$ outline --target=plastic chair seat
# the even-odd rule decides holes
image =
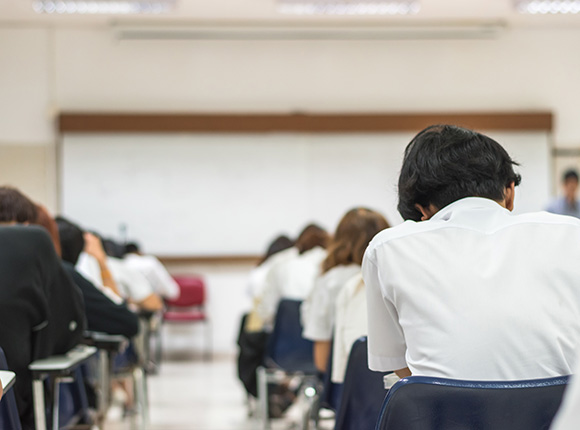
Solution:
[[[177,322],[181,321],[185,322],[196,321],[202,321],[206,320],[207,316],[204,312],[196,311],[185,312],[175,311],[166,311],[163,316],[164,321],[168,321]]]
[[[512,381],[470,381],[418,376],[413,376],[403,379],[393,385],[384,401],[381,414],[376,430],[425,430],[446,429],[450,430],[467,429],[490,430],[547,430],[551,423],[560,405],[565,387],[568,381],[568,376],[532,380]]]
[[[175,299],[170,300],[166,299],[165,302],[167,308],[163,313],[162,321],[165,323],[175,323],[179,324],[200,322],[204,324],[205,328],[205,340],[206,346],[204,356],[205,359],[211,359],[212,353],[212,338],[210,317],[206,309],[206,294],[205,283],[202,277],[195,276],[173,276],[179,287],[180,295]],[[161,334],[158,330],[157,337],[157,357],[161,357]]]

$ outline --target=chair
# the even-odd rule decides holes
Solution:
[[[373,372],[368,367],[367,336],[356,339],[351,349],[349,356],[344,380],[340,405],[337,411],[335,425],[335,430],[372,430],[376,424],[386,392],[383,381],[385,372]]]
[[[543,379],[516,381],[469,381],[417,376],[413,376],[403,379],[393,385],[385,399],[379,421],[375,430],[433,430],[440,429],[453,430],[466,429],[489,430],[533,430],[548,429],[560,405],[565,387],[568,381],[568,376]]]
[[[4,386],[4,394],[0,402],[0,430],[21,430],[21,424],[15,396],[14,390],[9,387]],[[4,352],[0,347],[0,370],[9,370]]]
[[[200,277],[182,276],[174,277],[180,289],[180,295],[176,300],[165,300],[167,308],[163,315],[163,322],[176,323],[190,323],[203,322],[206,326],[206,349],[204,355],[204,359],[211,359],[212,351],[212,342],[210,321],[205,308],[206,293],[204,280]],[[158,350],[160,351],[161,344],[159,340],[158,345]]]
[[[66,429],[71,428],[79,424],[86,424],[86,427],[90,427],[91,417],[89,413],[89,405],[83,374],[79,366],[74,372],[74,378],[70,381],[64,381],[57,385],[59,400],[59,417],[58,421],[61,429]]]
[[[319,407],[331,410],[335,412],[339,409],[343,390],[343,384],[332,382],[333,361],[334,339],[333,339],[330,346],[331,353],[329,355],[325,375],[324,373],[322,390],[320,394],[320,402]]]
[[[260,366],[257,371],[258,391],[258,398],[265,430],[269,427],[268,394],[268,383],[278,381],[289,376],[295,376],[302,379],[302,386],[307,377],[315,377],[318,373],[314,365],[313,356],[313,342],[302,337],[302,326],[300,322],[300,309],[301,301],[296,300],[282,299],[279,304],[274,323],[274,328],[267,345],[264,366]],[[313,402],[317,392],[310,389],[304,389],[305,396]],[[310,404],[304,420],[309,420],[309,412],[313,409]]]
[[[29,369],[32,371],[33,383],[34,412],[35,416],[36,430],[45,430],[48,428],[55,430],[61,428],[60,421],[60,404],[61,396],[60,392],[62,384],[71,382],[75,376],[79,376],[77,369],[97,353],[97,349],[93,346],[79,345],[65,354],[52,356],[44,359],[40,359],[33,362],[29,365]],[[45,389],[52,393],[50,403],[52,404],[50,409],[45,408]],[[79,410],[79,417],[88,418],[86,410]],[[52,421],[52,426],[47,426],[47,418]],[[75,409],[77,405],[72,404],[71,409]],[[66,413],[62,414],[68,419],[69,415]],[[82,407],[84,403],[82,401],[78,404]],[[84,385],[79,389],[84,390]]]

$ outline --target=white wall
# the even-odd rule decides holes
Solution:
[[[263,112],[316,111],[466,111],[553,110],[556,118],[554,141],[557,146],[579,146],[580,124],[577,120],[577,102],[580,98],[580,80],[575,79],[580,66],[580,56],[574,54],[580,41],[580,29],[511,29],[495,40],[429,41],[117,41],[110,27],[66,28],[19,27],[3,25],[0,31],[0,145],[55,145],[53,117],[58,110]],[[49,191],[39,197],[52,208],[56,205],[56,186],[54,180]],[[23,164],[22,169],[34,175],[34,167]],[[6,173],[0,172],[2,182],[12,182]],[[53,156],[50,168],[54,170]]]

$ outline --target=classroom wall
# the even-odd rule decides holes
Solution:
[[[274,112],[376,112],[552,110],[555,115],[554,144],[560,147],[580,147],[580,123],[577,119],[580,96],[580,80],[575,79],[580,68],[580,56],[576,55],[580,39],[580,28],[511,28],[494,40],[323,41],[118,41],[110,27],[89,26],[65,28],[0,24],[0,182],[18,186],[53,210],[57,208],[56,152],[53,116],[59,111]],[[233,352],[236,328],[234,323],[242,309],[242,304],[214,301],[216,347],[218,351]],[[246,268],[242,271],[206,270],[210,277],[210,298],[234,291],[240,297],[245,281]]]
[[[580,124],[577,120],[577,101],[580,97],[580,80],[574,79],[580,67],[580,56],[573,54],[580,41],[580,29],[509,29],[495,40],[338,41],[119,41],[110,27],[64,28],[34,27],[0,24],[0,145],[55,145],[53,117],[59,110],[247,112],[332,111],[419,111],[552,110],[556,117],[554,141],[557,146],[577,146],[580,141]],[[47,185],[51,190],[37,195],[50,207],[56,207],[56,185],[55,180]],[[36,164],[23,162],[15,155],[22,172],[34,173]],[[2,182],[12,182],[18,178],[7,172],[1,172]],[[54,157],[47,157],[48,169],[55,170]],[[38,178],[35,188],[41,188],[44,178]]]

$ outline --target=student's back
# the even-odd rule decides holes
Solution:
[[[62,262],[63,266],[80,290],[83,296],[87,321],[87,328],[92,331],[102,332],[114,335],[121,335],[130,338],[136,335],[139,330],[139,323],[137,315],[128,309],[124,302],[116,303],[108,297],[88,280],[75,270],[74,266],[68,262]]]
[[[33,226],[0,226],[0,345],[5,351],[9,368],[17,373],[15,388],[19,411],[25,429],[33,427],[33,418],[31,380],[28,365],[31,361],[54,354],[63,353],[76,345],[81,338],[84,327],[84,316],[82,300],[80,293],[61,265],[50,238],[42,228]]]

